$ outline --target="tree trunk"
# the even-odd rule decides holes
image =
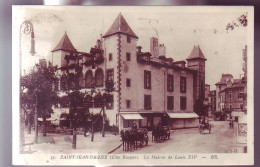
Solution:
[[[46,116],[47,115],[43,114],[43,136],[47,136],[47,125]]]
[[[92,135],[91,137],[91,141],[94,141],[94,125],[92,121],[92,127],[91,131]]]
[[[105,111],[103,106],[103,119],[102,132],[102,137],[105,137]]]
[[[31,117],[32,117],[31,114],[32,113],[28,114],[28,134],[31,134],[31,127],[32,126]]]
[[[72,147],[74,149],[76,149],[76,130],[74,126],[73,130],[73,134]]]
[[[35,116],[34,114],[35,118],[34,116],[35,124],[35,132],[34,143],[38,143],[38,118],[37,103],[37,97],[36,95],[36,99],[35,112]]]

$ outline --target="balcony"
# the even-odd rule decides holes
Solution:
[[[82,64],[86,66],[92,66],[90,65],[100,64],[104,62],[104,56],[99,54],[94,55],[96,56],[90,57],[83,63]]]
[[[144,52],[146,53],[139,53],[137,56],[137,61],[142,64],[148,64],[149,66],[150,62],[150,58],[151,54],[148,52]]]

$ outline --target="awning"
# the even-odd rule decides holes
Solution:
[[[126,120],[139,120],[144,118],[139,114],[121,114],[122,117]]]
[[[199,116],[195,113],[166,113],[168,114],[170,118],[198,118]]]
[[[47,117],[46,121],[56,121],[58,119],[48,118]],[[38,121],[43,121],[43,118],[38,118]]]

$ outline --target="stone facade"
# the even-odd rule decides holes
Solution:
[[[71,67],[74,63],[81,67],[82,75],[82,92],[91,91],[87,84],[90,80],[94,80],[96,84],[103,76],[102,83],[97,88],[104,88],[106,81],[112,78],[116,90],[113,94],[113,102],[112,106],[106,108],[106,115],[111,125],[121,128],[125,128],[131,126],[135,121],[139,127],[150,128],[160,123],[175,128],[179,128],[194,127],[199,126],[195,112],[192,116],[194,103],[196,99],[205,97],[205,58],[199,46],[194,46],[190,56],[187,59],[188,67],[185,66],[185,61],[174,62],[172,58],[165,58],[166,48],[163,44],[158,45],[158,38],[151,38],[152,43],[150,52],[142,52],[141,47],[137,45],[138,36],[133,31],[120,13],[106,34],[100,39],[95,47],[91,48],[90,53],[78,52],[70,42],[66,42],[68,49],[60,42],[53,51],[53,64],[60,68],[59,75],[68,72],[73,73],[76,69]],[[89,112],[98,113],[101,108],[97,107],[89,108]],[[183,113],[183,118],[171,116],[167,113]],[[66,32],[62,39],[69,40]]]

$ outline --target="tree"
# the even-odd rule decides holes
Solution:
[[[21,94],[21,101],[22,105],[25,110],[30,110],[28,109],[34,110],[35,124],[35,141],[37,144],[38,138],[38,118],[42,118],[44,127],[43,128],[43,136],[47,136],[47,131],[46,129],[47,123],[46,119],[51,116],[49,115],[53,112],[52,109],[52,105],[53,105],[58,102],[57,90],[55,86],[58,80],[55,74],[57,67],[52,65],[49,61],[48,65],[48,67],[45,59],[41,59],[38,64],[36,64],[29,74],[22,77],[21,80],[21,86],[23,91]]]
[[[75,72],[77,73],[66,73],[61,76],[60,80],[61,86],[61,90],[65,91],[66,92],[69,105],[69,112],[68,117],[67,117],[70,122],[70,127],[72,130],[73,139],[72,142],[72,148],[75,149],[76,149],[76,129],[81,121],[86,121],[89,114],[88,108],[84,107],[84,94],[81,92],[80,91],[79,78],[81,73],[78,71]],[[63,99],[65,99],[64,96]],[[63,103],[62,100],[61,103]]]
[[[199,121],[201,121],[201,117],[204,116],[203,120],[204,119],[205,119],[206,114],[207,116],[207,111],[208,105],[204,104],[204,99],[200,97],[200,98],[195,101],[194,108],[195,114],[196,112],[199,116]]]

